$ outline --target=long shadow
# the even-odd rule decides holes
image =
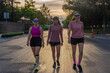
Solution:
[[[82,67],[82,72],[78,72],[80,71],[76,68],[77,69],[72,69],[77,73],[83,73],[83,69]]]
[[[100,39],[102,40],[97,39],[85,38],[86,42],[85,40],[85,43],[89,43],[93,44],[101,49],[101,50],[106,51],[110,51],[110,48],[109,50],[110,46],[109,44],[110,42],[109,40]]]
[[[78,73],[78,69],[76,67],[76,70],[72,69],[77,73]]]
[[[54,73],[59,73],[60,67],[58,67],[55,69],[54,67],[53,72]]]

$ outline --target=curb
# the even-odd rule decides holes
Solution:
[[[110,34],[105,34],[109,36],[110,36]]]

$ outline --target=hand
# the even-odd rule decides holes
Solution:
[[[44,43],[42,43],[42,47],[44,48]]]
[[[71,43],[71,39],[69,37],[68,39],[68,43]]]
[[[59,43],[62,45],[60,46],[63,46],[63,42]]]
[[[49,42],[48,40],[47,43],[47,47],[49,43]]]
[[[30,43],[28,41],[26,45],[29,46]]]

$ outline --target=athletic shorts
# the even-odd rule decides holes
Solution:
[[[42,45],[42,41],[40,37],[32,37],[30,41],[30,46],[33,47],[39,46],[40,48]]]
[[[61,45],[60,44],[60,42],[49,42],[51,46]]]
[[[79,43],[84,43],[84,38],[71,38],[71,44],[74,45],[75,45]]]

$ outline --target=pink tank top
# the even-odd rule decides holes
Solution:
[[[36,29],[33,25],[31,31],[32,37],[40,37],[40,27],[39,25]]]

